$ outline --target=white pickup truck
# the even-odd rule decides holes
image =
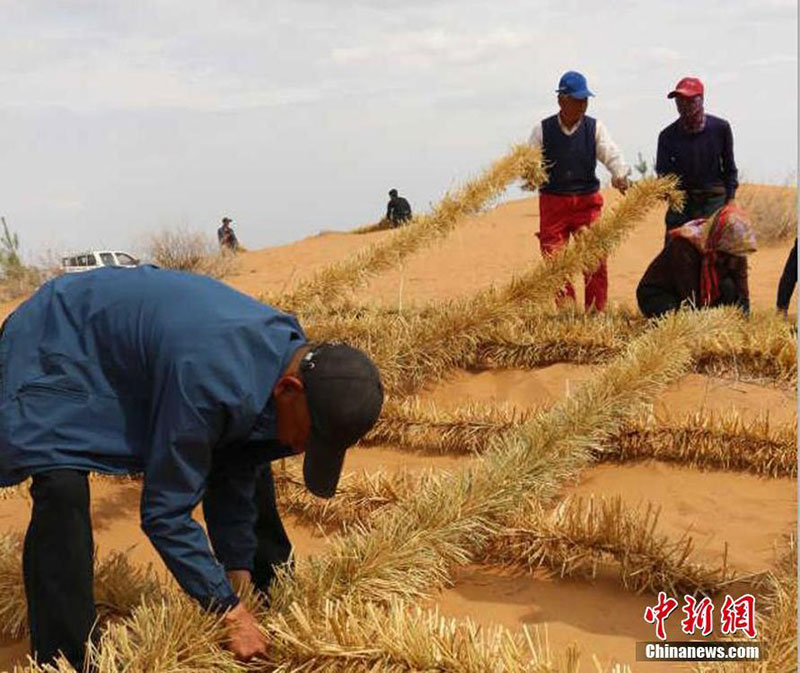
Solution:
[[[127,253],[118,251],[99,250],[101,251],[89,251],[67,257],[63,257],[61,261],[61,266],[64,273],[70,273],[83,272],[107,266],[114,266],[132,268],[138,266],[139,260]]]

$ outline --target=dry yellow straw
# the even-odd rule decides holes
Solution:
[[[446,195],[429,215],[416,217],[409,225],[398,230],[387,239],[371,246],[344,261],[322,269],[288,296],[274,298],[274,302],[283,309],[301,312],[316,304],[328,305],[332,302],[340,300],[345,293],[363,284],[368,278],[394,267],[410,255],[448,233],[466,216],[477,213],[491,200],[498,197],[515,180],[524,174],[540,184],[547,178],[541,162],[541,151],[523,143],[514,147],[510,153],[495,162],[481,176],[468,182],[454,193]]]

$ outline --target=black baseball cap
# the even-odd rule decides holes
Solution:
[[[363,351],[341,343],[312,344],[298,366],[304,386],[311,420],[311,436],[306,447],[303,468],[304,480],[308,489],[317,496],[329,498],[334,495],[340,477],[346,449],[354,444],[373,427],[379,416],[383,401],[383,388],[377,367]]]

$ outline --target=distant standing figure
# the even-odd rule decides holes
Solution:
[[[685,301],[699,308],[726,305],[737,306],[749,314],[749,296],[747,255],[756,250],[755,235],[743,212],[731,203],[719,209],[711,218],[694,220],[670,231],[667,244],[650,264],[639,284],[636,293],[640,309],[646,317],[657,317],[680,308]]]
[[[543,256],[548,256],[566,245],[570,236],[591,225],[600,215],[603,203],[596,171],[597,160],[601,161],[612,175],[612,185],[623,193],[627,190],[630,171],[620,151],[601,122],[585,114],[589,97],[594,95],[588,88],[586,78],[578,72],[568,71],[561,78],[557,89],[560,112],[536,124],[530,136],[530,144],[535,147],[542,147],[545,160],[550,165],[548,180],[539,190],[540,230],[537,234]],[[585,289],[585,305],[587,309],[603,310],[607,301],[607,268],[605,259],[594,272],[584,275]],[[575,290],[568,282],[559,295],[559,302],[568,298],[575,301]]]
[[[401,226],[412,218],[412,211],[409,203],[404,197],[398,196],[397,189],[391,189],[389,192],[390,199],[387,205],[386,219],[391,223],[393,227],[397,227]]]
[[[668,94],[668,98],[674,98],[679,116],[677,120],[662,130],[659,135],[656,164],[656,172],[659,176],[674,174],[680,178],[680,187],[686,194],[686,202],[682,212],[669,208],[665,220],[667,232],[691,220],[708,217],[725,204],[733,200],[738,186],[738,173],[734,158],[732,130],[727,120],[704,113],[704,86],[698,78],[686,77],[679,81],[675,88]]]
[[[781,277],[779,282],[777,298],[777,308],[782,314],[787,314],[789,305],[796,285],[798,269],[797,250],[797,238],[788,257]]]
[[[229,217],[224,217],[222,220],[222,225],[217,229],[218,241],[221,249],[235,252],[238,248],[238,241],[234,231],[230,225],[232,221]]]

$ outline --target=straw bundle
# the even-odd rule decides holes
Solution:
[[[514,147],[507,155],[496,161],[479,177],[468,182],[453,194],[447,194],[429,215],[414,218],[410,224],[398,230],[389,237],[344,261],[324,268],[286,297],[276,297],[274,301],[285,310],[301,310],[316,303],[324,305],[337,301],[343,294],[363,284],[372,276],[392,268],[409,256],[439,238],[449,233],[465,216],[477,213],[491,200],[500,196],[505,189],[525,171],[527,176],[541,184],[547,178],[541,162],[541,151],[523,143]]]
[[[300,466],[292,465],[288,469],[274,472],[277,501],[281,510],[293,514],[316,525],[327,526],[340,526],[366,523],[373,512],[388,505],[397,503],[412,496],[417,488],[423,487],[428,480],[437,478],[432,470],[415,473],[404,471],[390,473],[362,471],[343,475],[339,484],[335,498],[326,500],[314,497],[305,487]]]
[[[763,610],[759,613],[757,629],[766,648],[766,661],[761,662],[765,669],[771,671],[794,671],[797,664],[797,623],[798,607],[797,596],[798,574],[796,537],[792,537],[787,542],[785,551],[776,569],[768,578],[766,584],[766,600],[761,603]]]
[[[503,326],[478,346],[472,366],[516,368],[535,368],[558,362],[570,362],[579,364],[602,363],[620,352],[626,342],[647,327],[644,321],[609,314],[577,321],[550,321],[549,325],[511,323]],[[712,337],[702,335],[693,346],[694,370],[700,373],[746,379],[767,380],[780,383],[795,381],[797,375],[796,334],[786,322],[772,314],[756,313],[748,319],[732,309],[727,309],[733,326],[729,332]]]
[[[370,527],[357,526],[347,535],[330,542],[330,553],[299,568],[293,582],[281,582],[274,594],[275,605],[280,609],[300,600],[309,606],[321,605],[324,600],[360,596],[380,601],[394,595],[411,599],[423,597],[431,588],[447,583],[451,567],[465,562],[495,535],[504,516],[529,495],[546,500],[553,498],[562,480],[575,474],[589,459],[591,450],[620,427],[624,419],[640,408],[648,396],[684,372],[690,360],[687,344],[705,330],[725,329],[725,322],[711,312],[671,316],[631,345],[626,356],[613,363],[571,397],[526,424],[517,434],[495,445],[469,465],[452,474],[447,473],[416,491],[414,498],[375,514]]]
[[[515,435],[495,444],[487,453],[455,474],[445,474],[415,491],[415,497],[376,514],[369,527],[357,526],[347,535],[330,543],[331,553],[299,566],[293,579],[284,575],[273,592],[273,607],[264,620],[265,628],[287,619],[290,631],[301,630],[294,603],[318,616],[330,599],[382,601],[425,596],[431,589],[449,581],[451,568],[479,553],[502,527],[502,518],[531,495],[543,501],[553,499],[563,479],[574,474],[585,463],[593,447],[611,433],[655,391],[684,371],[690,361],[687,344],[704,331],[726,328],[712,313],[672,316],[634,342],[627,353],[568,399],[543,416],[535,417]],[[217,648],[198,634],[217,642],[220,638],[208,624],[191,621],[191,613],[181,614],[166,606],[163,619],[137,612],[137,619],[155,621],[156,630],[138,629],[149,636],[143,639],[131,626],[110,627],[93,658],[101,662],[99,670],[162,670],[230,670],[222,659],[207,667],[198,658],[217,656]],[[187,652],[195,652],[196,663],[183,668],[179,661]]]
[[[198,605],[184,596],[171,592],[159,600],[150,600],[136,607],[130,616],[116,623],[109,624],[103,631],[98,643],[89,647],[87,658],[98,673],[122,672],[129,673],[148,673],[156,671],[209,673],[246,671],[254,668],[236,662],[231,654],[220,646],[225,638],[225,630],[220,617],[202,610]]]
[[[27,629],[27,607],[22,579],[21,544],[18,536],[3,533],[0,537],[0,597],[0,636],[12,639],[19,639],[24,635]]]
[[[506,514],[501,521],[504,526],[475,561],[531,571],[540,565],[556,569],[562,577],[578,574],[595,577],[599,568],[612,562],[619,566],[621,581],[626,588],[638,591],[714,591],[729,579],[725,568],[710,569],[688,561],[693,545],[688,534],[675,541],[656,533],[658,511],[649,506],[643,515],[625,508],[620,498],[611,501],[601,500],[598,505],[595,501],[565,500],[552,512],[547,512],[535,501],[526,502],[524,506]],[[278,498],[281,505],[289,501],[289,508],[313,523],[336,524],[342,526],[367,523],[375,511],[390,504],[397,504],[427,486],[430,474],[412,475],[400,473],[396,475],[380,475],[377,489],[369,475],[357,475],[346,484],[342,495],[322,506],[294,481],[288,499],[283,487],[287,483],[278,478]],[[369,491],[365,497],[362,489]]]
[[[320,615],[296,603],[289,608],[286,617],[280,616],[268,627],[274,671],[354,672],[369,671],[393,672],[430,671],[469,673],[526,673],[578,673],[579,658],[575,648],[568,648],[562,657],[552,656],[546,636],[539,631],[525,628],[519,636],[502,627],[480,628],[469,620],[458,621],[441,617],[437,611],[408,606],[392,598],[386,606],[351,601],[325,602]]]
[[[659,511],[649,504],[643,513],[626,508],[620,497],[610,499],[566,499],[550,512],[546,512],[538,503],[532,502],[515,514],[507,529],[494,538],[481,560],[528,571],[544,566],[555,569],[562,577],[578,575],[596,578],[599,569],[612,562],[618,567],[621,580],[626,588],[639,592],[657,592],[662,590],[672,594],[716,591],[731,579],[724,562],[720,568],[707,568],[688,560],[693,549],[693,540],[687,533],[675,540],[657,532]]]
[[[794,673],[797,669],[797,648],[798,644],[797,627],[798,606],[797,601],[798,568],[796,538],[792,537],[787,540],[786,548],[774,571],[768,575],[764,583],[764,597],[759,599],[756,617],[756,628],[761,646],[762,659],[756,662],[697,663],[692,669],[697,673]]]
[[[771,425],[767,415],[747,420],[734,410],[721,414],[700,410],[678,419],[658,419],[649,411],[631,419],[611,435],[595,453],[597,459],[623,462],[631,460],[652,459],[710,469],[744,471],[770,477],[794,477],[797,473],[796,423],[779,426]],[[424,405],[418,398],[410,398],[400,402],[388,402],[375,428],[361,441],[366,444],[385,443],[411,450],[441,453],[478,453],[515,432],[529,420],[533,413],[502,404],[471,405],[444,412],[431,405]]]
[[[514,432],[528,421],[532,414],[504,404],[496,405],[476,404],[463,407],[447,412],[441,411],[431,404],[425,405],[417,398],[408,398],[401,401],[390,401],[385,405],[380,418],[373,428],[362,440],[363,445],[390,444],[413,450],[441,453],[473,453],[483,451],[492,439],[499,440]]]
[[[522,305],[540,306],[550,303],[561,286],[572,274],[592,269],[622,241],[645,213],[663,198],[677,198],[674,180],[664,178],[638,182],[622,200],[598,219],[593,226],[571,244],[529,271],[520,275],[500,290],[490,289],[478,293],[473,298],[441,303],[438,314],[406,331],[388,335],[380,352],[371,352],[380,367],[386,386],[390,391],[406,394],[416,391],[425,383],[438,378],[447,370],[464,365],[471,360],[487,329],[518,320]]]
[[[126,614],[144,598],[153,598],[161,595],[162,589],[153,569],[149,566],[142,568],[131,566],[123,553],[118,552],[109,555],[96,565],[94,583],[95,598],[101,615],[108,613]],[[0,536],[0,597],[0,636],[15,639],[22,637],[27,632],[27,607],[22,576],[22,544],[18,535],[4,534]]]
[[[429,671],[468,673],[578,673],[580,660],[577,649],[570,645],[560,657],[552,653],[545,632],[525,627],[519,635],[503,627],[481,628],[471,622],[444,618],[436,611],[410,607],[393,600],[385,607],[359,602],[326,602],[321,614],[312,614],[297,604],[290,607],[287,617],[277,616],[267,629],[270,646],[267,659],[246,665],[236,662],[230,654],[212,643],[224,640],[224,630],[218,620],[178,596],[171,596],[161,602],[141,605],[128,619],[106,628],[97,646],[90,646],[89,657],[93,670],[99,672],[149,673],[153,671],[176,673],[234,673],[256,670],[278,673],[360,673],[364,671],[402,673]],[[63,659],[57,666],[28,666],[15,668],[15,673],[66,673],[73,670]],[[629,673],[627,667],[604,668],[596,663],[597,672]]]
[[[729,333],[703,337],[696,348],[696,370],[712,374],[734,374],[738,377],[760,378],[793,383],[797,382],[797,335],[795,327],[773,313],[755,313],[749,320],[741,319],[738,327]]]
[[[748,421],[735,411],[720,415],[700,411],[686,415],[682,421],[658,422],[650,416],[636,419],[608,442],[599,455],[606,460],[624,461],[648,458],[709,469],[745,471],[768,477],[797,477],[797,423],[774,427],[766,414]]]
[[[545,310],[539,305],[524,302],[510,305],[491,322],[482,326],[479,336],[463,345],[465,351],[457,363],[460,367],[535,368],[559,362],[582,364],[602,364],[623,351],[627,343],[648,328],[648,322],[640,316],[624,310],[591,314]],[[693,346],[694,372],[781,384],[791,384],[797,376],[796,333],[789,324],[771,313],[756,312],[747,319],[734,309],[725,309],[732,327],[727,333],[714,336],[700,335]],[[379,364],[390,388],[396,388],[403,375],[399,358],[414,349],[426,332],[438,332],[437,321],[445,321],[453,308],[451,302],[432,304],[423,311],[404,315],[367,307],[336,317],[322,317],[311,324],[308,331],[313,339],[343,339],[369,351]],[[431,353],[428,360],[432,368],[438,365],[436,353]],[[467,305],[462,310],[469,313],[473,307]]]

